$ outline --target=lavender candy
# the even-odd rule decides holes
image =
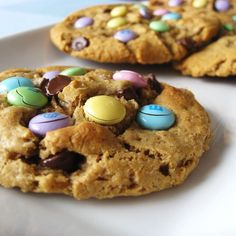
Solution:
[[[89,47],[89,43],[88,39],[84,38],[86,37],[79,36],[81,37],[76,38],[73,40],[71,45],[72,49],[77,50],[75,51],[80,51],[87,47],[88,45]]]
[[[125,29],[123,30],[117,31],[114,36],[114,38],[122,42],[126,43],[130,41],[131,40],[135,39],[137,36],[137,34],[133,31],[129,29]]]
[[[183,0],[169,0],[168,5],[172,7],[180,6],[183,2]]]
[[[215,9],[220,12],[222,12],[226,11],[230,9],[230,4],[228,0],[216,0],[215,3]]]
[[[73,124],[72,119],[68,116],[64,114],[56,112],[49,112],[47,113],[43,113],[36,116],[31,119],[28,126],[31,131],[37,136],[41,137],[45,136],[48,131],[50,131],[62,128]]]
[[[50,71],[46,72],[43,76],[43,78],[47,79],[48,80],[52,80],[53,79],[60,74],[60,71]]]
[[[94,22],[94,20],[90,17],[82,17],[78,19],[77,19],[74,24],[74,27],[77,28],[83,28],[93,24]]]

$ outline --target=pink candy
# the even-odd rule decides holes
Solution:
[[[114,72],[113,79],[116,80],[125,80],[129,81],[133,83],[133,86],[138,87],[143,87],[147,86],[147,82],[144,80],[143,76],[138,73],[132,71],[126,70],[121,70],[123,71],[119,71],[115,73]]]
[[[157,16],[161,16],[164,15],[169,12],[168,10],[161,8],[162,9],[158,9],[154,10],[153,15]]]

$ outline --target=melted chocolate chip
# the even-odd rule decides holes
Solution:
[[[134,89],[135,88],[128,87],[130,88],[127,88],[123,90],[119,90],[117,91],[117,95],[120,99],[120,97],[124,97],[126,100],[130,100],[133,99],[137,101],[139,101],[139,98],[137,94]]]
[[[46,80],[48,81],[43,80],[40,86],[40,87],[47,95],[51,96],[56,95],[63,90],[63,88],[67,86],[71,81],[72,80],[68,77],[63,75],[59,75],[57,76],[51,80]]]
[[[38,165],[38,164],[40,161],[41,160],[38,155],[36,155],[26,158],[21,157],[23,158],[21,158],[22,160],[23,161],[28,164],[30,165],[34,164]]]
[[[190,53],[195,52],[198,48],[198,46],[197,46],[195,41],[192,39],[188,37],[181,39],[177,42],[186,48]]]
[[[77,50],[75,51],[80,51],[84,49],[85,47],[89,46],[89,40],[86,38],[81,36],[77,38],[72,41],[72,46],[71,44],[72,49]]]
[[[39,87],[45,95],[46,94],[47,94],[46,86],[48,85],[49,80],[45,78],[44,77]]]
[[[63,151],[63,152],[56,154],[58,155],[53,156],[41,161],[40,164],[42,167],[46,167],[57,170],[62,170],[70,173],[75,171],[79,169],[80,167],[84,162],[85,161],[85,157],[82,155],[78,153],[67,151]]]
[[[162,174],[162,175],[166,176],[170,175],[169,170],[169,165],[168,164],[164,164],[160,166],[159,170]]]
[[[150,74],[146,76],[145,75],[145,79],[146,79],[148,84],[152,90],[155,90],[159,95],[162,91],[162,89],[161,85],[158,80],[157,80],[155,75],[154,74]]]

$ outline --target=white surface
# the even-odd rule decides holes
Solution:
[[[235,91],[236,81],[230,80],[205,80],[180,77],[168,67],[153,66],[103,65],[71,58],[55,49],[48,40],[48,27],[30,32],[21,34],[0,40],[0,49],[1,55],[0,70],[15,67],[24,67],[33,68],[58,64],[65,65],[77,65],[89,67],[101,67],[113,69],[131,69],[145,73],[156,72],[159,80],[167,82],[178,87],[184,87],[192,90],[201,104],[208,110],[212,119],[215,136],[210,151],[204,155],[199,166],[184,184],[172,189],[136,198],[121,198],[101,201],[97,200],[77,201],[65,196],[36,194],[25,194],[16,190],[0,188],[0,236],[72,236],[76,235],[117,236],[155,236],[159,235],[168,236],[196,236],[209,235],[213,236],[236,235],[236,227],[235,223],[236,215],[236,170],[236,95]]]

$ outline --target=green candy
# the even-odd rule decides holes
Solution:
[[[79,67],[72,67],[74,68],[70,68],[66,69],[60,73],[61,75],[68,76],[74,76],[83,75],[87,73],[88,72],[84,69]]]
[[[234,30],[234,26],[231,24],[226,24],[223,26],[225,30],[229,31],[233,31]]]
[[[161,21],[152,21],[149,25],[149,27],[153,30],[157,32],[165,32],[169,31],[169,27],[165,22]]]
[[[37,109],[42,107],[46,105],[48,101],[47,97],[42,93],[40,89],[36,88],[26,87],[20,87],[10,91],[7,95],[7,99],[8,101],[11,105],[27,107],[28,108],[33,108]]]
[[[236,21],[236,15],[234,15],[233,17],[232,15],[232,19],[235,23]]]

